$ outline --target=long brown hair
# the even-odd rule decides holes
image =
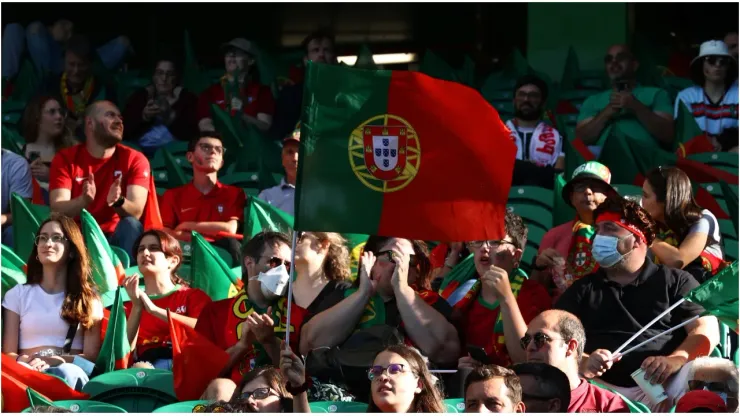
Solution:
[[[268,365],[251,370],[245,375],[234,392],[229,402],[233,404],[237,404],[242,405],[241,394],[245,386],[254,380],[260,377],[264,377],[267,385],[272,389],[278,393],[283,407],[283,412],[292,413],[292,402],[293,396],[286,390],[287,380],[279,369],[273,366]]]
[[[401,344],[387,346],[382,352],[389,352],[397,354],[406,360],[409,364],[411,371],[418,377],[422,384],[420,393],[416,394],[413,402],[406,413],[445,413],[446,408],[442,400],[442,394],[433,381],[432,376],[428,369],[423,357],[417,349]],[[371,391],[370,396],[370,402],[366,413],[377,412],[381,411],[374,402]]]
[[[46,224],[52,222],[57,222],[62,229],[64,236],[69,243],[69,251],[67,263],[67,272],[65,292],[65,298],[62,304],[61,317],[71,325],[78,321],[85,330],[91,328],[94,322],[92,313],[94,310],[93,305],[95,301],[99,302],[99,297],[95,291],[88,254],[80,229],[71,217],[58,213],[52,213],[49,219],[45,220],[38,229],[37,236]],[[38,247],[34,244],[27,263],[27,284],[40,284],[43,278],[43,266],[38,259]]]
[[[326,277],[331,280],[342,281],[349,279],[350,275],[350,262],[349,251],[346,245],[346,239],[337,233],[329,232],[314,232],[310,233],[320,241],[327,241],[329,244],[328,251],[323,266],[323,270]]]
[[[646,178],[653,190],[658,201],[665,203],[664,218],[665,225],[678,236],[681,241],[686,237],[691,226],[702,218],[702,209],[697,203],[694,197],[690,179],[681,169],[674,167],[658,167],[647,173]]]
[[[138,248],[145,236],[153,236],[159,241],[161,249],[166,258],[170,258],[174,256],[178,257],[179,261],[176,267],[171,272],[171,280],[173,284],[178,285],[188,286],[188,283],[180,277],[177,273],[183,261],[183,253],[178,241],[169,234],[161,230],[152,229],[145,232],[140,235],[135,242],[133,246],[138,259]]]
[[[47,102],[51,100],[58,101],[55,97],[45,95],[34,98],[26,107],[22,119],[22,132],[26,143],[35,143],[38,138],[39,130],[43,109]],[[53,138],[53,144],[56,151],[71,146],[75,144],[72,133],[65,124],[61,133],[57,136]],[[63,112],[64,110],[63,104],[59,103]]]

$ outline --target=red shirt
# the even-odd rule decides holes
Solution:
[[[571,391],[571,398],[567,413],[629,413],[630,411],[623,399],[616,394],[608,390],[603,389],[590,383],[582,378],[580,385],[575,389]]]
[[[209,296],[203,290],[178,285],[171,293],[160,296],[150,296],[150,298],[156,306],[165,309],[170,309],[171,312],[191,318],[198,318],[204,308],[212,302]],[[159,347],[164,347],[170,343],[170,331],[169,324],[150,314],[143,310],[139,328],[139,333],[137,341],[137,354],[140,356],[146,351],[152,348]],[[130,315],[132,307],[132,303],[127,301],[124,305],[127,318]]]
[[[94,175],[96,190],[95,198],[86,208],[96,220],[104,233],[113,233],[120,219],[114,208],[108,206],[106,199],[110,187],[118,175],[122,175],[121,189],[124,195],[128,186],[135,185],[141,186],[148,190],[149,186],[150,165],[146,157],[141,153],[124,145],[118,144],[114,153],[110,158],[104,159],[93,158],[83,143],[58,151],[51,163],[50,174],[49,190],[62,189],[71,189],[71,199],[79,197],[82,193],[84,180],[88,177],[91,170]]]
[[[458,322],[458,328],[462,329],[463,346],[472,345],[483,348],[494,364],[507,367],[511,364],[509,355],[505,346],[497,348],[498,344],[503,344],[503,332],[495,332],[495,325],[500,313],[500,306],[495,307],[485,302],[480,294]],[[551,298],[542,285],[532,280],[524,280],[517,298],[517,303],[525,323],[529,324],[529,322],[542,312],[551,308]],[[463,347],[463,353],[467,353]]]
[[[160,206],[160,210],[164,227],[172,229],[184,222],[227,222],[234,219],[242,221],[246,200],[245,192],[240,188],[217,182],[213,189],[206,194],[203,194],[191,183],[165,191]]]
[[[242,107],[243,113],[255,117],[260,113],[271,115],[275,112],[275,102],[270,88],[261,84],[253,83],[249,83],[242,89],[241,93],[243,102]],[[216,83],[201,93],[198,99],[197,110],[197,120],[201,120],[205,118],[211,118],[211,104],[215,104],[224,110],[230,103],[225,103],[225,93],[221,83]]]

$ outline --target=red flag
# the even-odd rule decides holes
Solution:
[[[152,229],[163,229],[163,222],[161,217],[156,189],[153,176],[149,171],[149,186],[146,204],[140,220],[145,231]]]
[[[689,155],[693,154],[715,152],[714,146],[705,133],[695,137],[684,143],[680,143],[675,153],[680,158],[684,158]]]
[[[2,354],[2,382],[0,386],[3,398],[4,412],[20,412],[31,405],[25,391],[29,387],[52,401],[67,400],[87,400],[90,396],[74,390],[62,380],[54,376],[30,369],[16,362],[16,360],[6,354]]]
[[[572,139],[571,144],[578,153],[587,161],[591,161],[596,159],[595,155],[591,152],[587,145],[579,138],[577,138],[573,140]]]
[[[43,191],[40,185],[36,179],[32,177],[32,203],[39,205],[47,205],[44,200]]]
[[[229,355],[223,350],[205,338],[193,329],[173,319],[168,308],[168,317],[173,353],[173,368],[174,388],[178,401],[198,400],[210,382],[217,377],[229,361]]]
[[[697,186],[696,189],[695,199],[699,206],[703,208],[708,210],[714,214],[717,219],[731,219],[728,213],[725,212],[717,202],[714,196],[702,186]]]

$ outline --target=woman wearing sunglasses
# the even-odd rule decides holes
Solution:
[[[59,376],[75,389],[80,390],[88,380],[88,374],[77,363],[96,360],[101,347],[100,326],[103,315],[102,304],[93,286],[88,254],[79,228],[71,218],[54,212],[41,226],[36,237],[36,241],[28,260],[27,283],[15,286],[6,293],[2,304],[3,322],[2,352],[31,369]]]
[[[172,351],[167,311],[169,308],[172,318],[192,328],[196,326],[197,318],[204,307],[211,303],[209,296],[199,289],[190,288],[176,273],[184,256],[177,240],[165,232],[158,230],[151,230],[142,234],[135,243],[138,267],[144,278],[144,291],[139,287],[139,276],[135,274],[124,279],[124,285],[131,301],[124,305],[127,316],[127,328],[128,338],[137,360],[151,363],[156,368],[172,370]]]
[[[443,395],[436,386],[424,360],[416,348],[400,345],[391,345],[377,355],[372,366],[368,371],[368,377],[371,382],[371,400],[366,412],[401,413],[445,413],[445,407],[442,401]]]

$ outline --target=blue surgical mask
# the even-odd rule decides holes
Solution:
[[[620,262],[625,255],[630,253],[620,254],[617,248],[619,241],[629,236],[629,235],[620,238],[613,236],[601,235],[597,234],[593,241],[591,251],[592,255],[599,265],[606,268],[611,267]]]

